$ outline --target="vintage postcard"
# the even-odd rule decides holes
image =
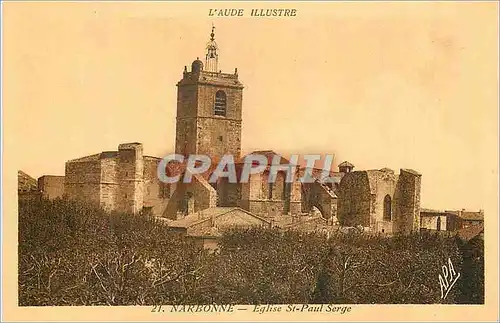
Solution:
[[[2,320],[9,321],[403,321],[498,321],[498,2],[182,2],[9,2],[2,2],[2,155]]]

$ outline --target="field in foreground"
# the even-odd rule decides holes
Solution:
[[[225,232],[219,243],[220,251],[212,253],[197,249],[188,241],[168,231],[165,226],[150,218],[125,214],[108,214],[99,209],[64,200],[49,201],[19,201],[19,306],[74,305],[227,304],[278,304],[299,303],[386,304],[406,303],[413,304],[446,303],[484,303],[483,245],[465,246],[455,239],[426,234],[387,238],[361,235],[340,235],[327,238],[321,235],[270,229],[235,229]],[[462,275],[446,298],[442,300],[439,279],[443,265],[448,265],[448,258],[452,261],[454,269]]]

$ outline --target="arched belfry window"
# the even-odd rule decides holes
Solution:
[[[215,97],[214,114],[218,116],[226,116],[226,95],[224,91],[220,90],[218,92],[217,90]]]
[[[391,197],[388,195],[386,195],[384,199],[383,219],[385,221],[390,221],[391,219]]]

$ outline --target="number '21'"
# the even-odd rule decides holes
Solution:
[[[163,308],[162,310],[162,305],[153,305],[152,311],[150,312],[164,312]]]

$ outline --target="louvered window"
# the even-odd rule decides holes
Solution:
[[[214,110],[214,114],[218,116],[226,116],[226,94],[222,91],[217,91],[215,97],[215,103]]]

